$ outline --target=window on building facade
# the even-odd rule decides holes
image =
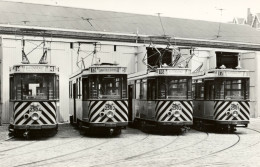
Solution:
[[[155,66],[159,67],[160,62],[159,58],[160,54],[157,52],[158,49],[162,56],[163,54],[162,59],[162,64],[165,64],[170,65],[172,62],[172,51],[161,48],[157,48],[157,50],[155,48],[148,47],[146,48],[147,50],[147,63],[151,66]]]
[[[222,52],[216,52],[217,64],[217,68],[221,68],[219,67],[223,65],[227,68],[230,68],[235,69],[238,65],[238,53]]]

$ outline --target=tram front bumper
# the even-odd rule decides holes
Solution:
[[[118,127],[124,127],[128,125],[128,122],[111,122],[107,123],[90,123],[90,126],[93,127],[105,127],[109,128]]]
[[[158,122],[158,125],[161,126],[184,126],[187,125],[185,126],[193,125],[193,122],[191,121],[189,122]]]
[[[52,129],[57,128],[58,124],[54,124],[50,125],[14,125],[14,129]]]
[[[235,125],[244,125],[249,124],[249,121],[214,121],[218,124],[222,124]]]

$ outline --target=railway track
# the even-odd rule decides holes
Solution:
[[[76,141],[81,139],[83,137],[76,139],[68,141],[69,142],[64,142],[56,145],[43,148],[34,150],[32,151],[25,152],[18,154],[13,154],[9,156],[6,156],[0,157],[0,159],[4,159],[11,158],[24,155],[29,154],[35,153],[40,151],[49,149],[62,146],[66,144],[68,144]]]
[[[31,142],[24,144],[11,148],[6,149],[4,150],[0,150],[0,154],[1,153],[14,150],[17,149],[28,146],[32,146],[31,145],[36,143],[40,141],[31,141]],[[5,140],[8,141],[14,138],[9,138],[11,139]]]
[[[71,158],[67,158],[64,160],[57,161],[49,163],[37,164],[37,166],[44,166],[58,163],[62,162],[66,162],[77,159],[84,158],[86,157],[84,156],[76,156],[78,157]],[[141,142],[146,140],[148,139],[150,135],[148,134],[147,133],[144,137],[139,140],[128,144],[123,146],[124,147],[129,147]],[[40,162],[47,162],[47,161],[61,158],[60,156],[59,156],[55,157],[51,158],[53,159],[47,159],[43,161]],[[122,149],[120,148],[114,148],[116,149],[112,149],[108,150],[108,152],[117,150],[118,149]],[[74,152],[66,155],[67,156],[68,156],[72,154],[74,154]],[[35,162],[38,163],[39,163],[39,162]],[[112,138],[111,140],[113,140]]]
[[[225,151],[232,148],[240,142],[240,136],[236,134],[234,135],[237,136],[237,140],[231,145],[222,149],[215,151],[205,155],[193,158],[179,162],[175,163],[167,164],[171,166],[177,165],[181,165],[201,159],[209,157],[214,155]],[[144,154],[140,155],[139,157],[138,155],[126,158],[112,162],[103,164],[96,165],[90,166],[93,167],[110,165],[114,165],[116,164],[120,166],[119,164],[124,163],[125,163],[128,161],[136,161],[147,162],[151,161],[151,157],[159,156],[158,155],[158,154],[147,156],[142,157],[142,155],[146,155]],[[190,145],[176,149],[166,152],[160,154],[166,155],[165,154],[171,153],[188,148],[194,147],[195,146],[207,140],[209,136],[209,133],[205,132],[206,136],[206,137],[199,141]],[[164,157],[166,158],[157,159],[158,161],[161,160],[165,161],[166,160],[170,160],[173,158],[171,157]],[[159,150],[153,150],[148,153],[155,152]]]
[[[176,163],[168,164],[171,165],[179,165],[188,163],[193,161],[202,159],[207,158],[214,155],[225,151],[232,148],[240,142],[240,136],[238,134],[234,134],[237,136],[237,141],[236,141],[231,145],[222,149],[218,150],[202,156],[200,156],[193,158],[182,161]]]
[[[35,166],[38,162],[39,163],[51,160],[56,159],[63,157],[65,157],[69,155],[75,154],[81,152],[92,149],[99,146],[103,145],[111,141],[109,140],[107,140],[107,141],[99,143],[99,144],[94,145],[90,147],[88,147],[75,151],[60,155],[59,156],[55,156],[53,157],[40,160],[31,162],[30,163],[26,163],[13,166],[16,167],[27,166],[31,165]],[[46,165],[45,163],[44,165]]]
[[[248,132],[253,131],[260,135],[260,131],[249,128],[244,128],[251,131],[241,131],[241,133],[223,134],[208,132],[204,132],[199,135],[198,131],[194,131],[190,132],[191,136],[183,136],[177,135],[173,138],[169,137],[170,140],[163,140],[164,143],[162,143],[156,146],[149,148],[149,145],[152,146],[152,140],[158,141],[165,138],[163,137],[144,133],[140,136],[134,139],[135,140],[128,138],[132,135],[136,135],[136,131],[129,134],[123,134],[117,138],[109,138],[102,142],[83,148],[69,152],[43,159],[35,160],[32,162],[18,164],[15,166],[39,166],[60,165],[60,164],[84,162],[90,166],[94,167],[101,166],[126,166],[130,164],[148,164],[154,161],[159,163],[162,162],[166,162],[168,166],[183,165],[189,165],[202,162],[210,160],[215,156],[224,158],[225,152],[231,150],[237,151],[253,147],[260,143],[258,136],[254,133],[250,133]],[[211,150],[209,146],[205,147],[205,152],[201,151],[199,155],[195,152],[196,148],[203,148],[202,145],[208,145],[209,143],[218,141],[216,138],[223,136],[230,142],[223,146],[218,142],[218,146]],[[51,146],[30,152],[26,152],[25,154],[32,154],[36,152],[61,146],[65,146],[72,141],[66,142],[55,146]],[[103,154],[103,160],[115,156],[113,159],[105,161],[101,161],[101,157],[97,157],[94,155],[90,157],[89,156],[92,151]],[[246,144],[248,136],[244,134],[250,134],[254,135],[254,142]],[[110,143],[110,147],[105,146],[108,142],[113,141],[122,143],[117,146]],[[146,143],[145,149],[134,149],[138,148],[140,143]],[[187,149],[187,153],[191,152],[196,153],[189,157],[183,156]],[[174,155],[177,155],[180,150],[183,158],[175,159]],[[126,146],[132,150],[128,155],[124,155],[124,151],[128,150]],[[180,145],[186,141],[193,141],[185,145]],[[195,142],[191,137],[195,137],[197,139]],[[122,142],[126,141],[126,138],[131,139],[125,143]],[[17,154],[16,157],[24,154]],[[214,160],[215,164],[220,163]],[[88,157],[93,159],[87,160]],[[5,141],[12,140],[11,138]],[[16,148],[23,147],[24,146],[20,146]],[[95,163],[88,163],[90,162],[97,162]],[[88,139],[88,137],[84,138],[84,139]],[[175,147],[174,143],[177,143]],[[209,164],[213,164],[210,161]],[[12,150],[9,149],[5,151]],[[5,159],[1,157],[0,159]],[[206,142],[206,144],[202,143]],[[10,156],[10,158],[14,155]]]
[[[257,141],[259,142],[254,143],[249,145],[248,147],[252,147],[258,144],[260,144],[260,140]],[[260,134],[260,131],[253,129],[249,128],[245,128],[256,132],[259,134]]]
[[[104,166],[109,165],[113,165],[124,162],[131,161],[139,161],[141,159],[145,159],[153,157],[158,156],[158,154],[151,155],[149,156],[150,152],[151,153],[155,153],[160,150],[174,143],[178,140],[180,139],[180,135],[179,134],[176,138],[169,143],[165,145],[160,147],[143,153],[136,155],[121,159],[111,162],[108,163],[95,165],[94,165],[90,167]],[[204,132],[206,133],[206,137],[199,141],[191,145],[190,145],[173,150],[166,152],[160,154],[165,154],[170,153],[183,149],[194,146],[204,141],[208,138],[208,133]],[[144,156],[144,155],[148,155],[148,156]]]

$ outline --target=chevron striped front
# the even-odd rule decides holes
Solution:
[[[33,102],[29,101],[31,102],[14,102],[14,124],[17,125],[45,125],[56,124],[56,102]],[[32,117],[31,112],[32,114],[32,109],[34,105],[37,106],[37,113],[39,113],[39,119],[35,120],[32,119]],[[27,117],[28,115],[28,119]]]
[[[156,115],[155,117],[157,121],[162,122],[176,122],[174,121],[183,122],[191,121],[193,120],[192,117],[193,112],[192,105],[192,101],[157,101],[155,111],[156,109]]]
[[[121,122],[128,122],[128,102],[126,101],[90,101],[89,104],[88,109],[89,107],[89,117],[90,123],[97,123],[116,122],[114,123]]]
[[[250,115],[250,106],[248,101],[215,101],[214,104],[214,119],[218,121],[249,121]],[[232,105],[238,107],[234,110],[232,107]]]

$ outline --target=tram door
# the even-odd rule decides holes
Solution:
[[[129,85],[128,88],[128,109],[129,113],[128,114],[128,118],[129,122],[132,122],[133,120],[132,121],[133,115],[132,103],[133,97],[133,85]]]
[[[76,84],[75,82],[73,85],[73,111],[74,115],[73,113],[74,117],[73,115],[73,120],[75,123],[77,119],[76,116],[76,95],[77,97],[76,92],[76,87],[77,89]]]

